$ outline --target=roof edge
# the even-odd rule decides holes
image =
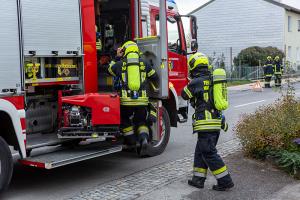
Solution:
[[[288,11],[294,12],[295,13],[300,14],[300,9],[290,6],[286,4],[281,3],[273,0],[262,0],[272,4],[279,6],[287,10]],[[210,4],[215,1],[217,0],[211,0],[201,6],[192,11],[187,14],[190,15],[191,15],[196,12],[202,9]]]
[[[190,15],[191,15],[196,12],[200,10],[210,4],[216,0],[211,0],[201,6],[187,14]]]
[[[290,6],[286,4],[272,0],[263,0],[270,3],[281,7],[289,11],[294,12],[298,14],[300,14],[300,9],[296,8],[292,6]]]

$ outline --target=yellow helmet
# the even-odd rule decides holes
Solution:
[[[275,58],[276,61],[279,61],[280,59],[279,55],[278,57],[277,55]]]
[[[133,52],[140,54],[139,53],[139,49],[136,43],[132,41],[127,41],[129,42],[124,43],[121,48],[123,49],[124,53],[125,56],[130,53]]]
[[[200,67],[200,68],[204,68],[208,69],[210,65],[209,66],[209,61],[208,57],[201,53],[196,53],[190,57],[188,61],[189,70],[190,72]]]
[[[268,61],[271,61],[272,59],[271,55],[270,57],[269,55],[267,58]]]

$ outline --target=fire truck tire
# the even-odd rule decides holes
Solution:
[[[8,188],[12,176],[13,170],[13,161],[11,152],[8,145],[5,140],[1,137],[0,138],[0,194]]]
[[[146,155],[150,157],[158,156],[159,155],[163,153],[168,144],[170,136],[171,125],[169,116],[167,111],[163,106],[162,109],[162,117],[163,129],[162,131],[164,132],[162,137],[160,141],[157,143],[151,143],[148,148]]]

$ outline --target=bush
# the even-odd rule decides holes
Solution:
[[[277,151],[269,151],[268,154],[274,158],[276,159],[276,163],[283,169],[292,175],[298,175],[299,177],[300,163],[300,153],[296,151],[295,152],[291,152],[286,150],[281,150]],[[297,178],[299,178],[298,176]]]
[[[284,54],[282,51],[275,47],[268,47],[262,48],[264,47],[252,46],[254,47],[250,47],[243,50],[234,58],[234,62],[235,66],[243,65],[256,66],[262,65],[266,63],[267,59],[268,56],[272,56],[273,59],[275,56],[279,56],[281,60],[283,57],[284,59]]]
[[[300,102],[295,99],[291,90],[280,100],[278,100],[273,104],[259,108],[254,114],[245,114],[238,123],[235,129],[237,135],[241,142],[244,151],[247,155],[255,158],[264,159],[268,156],[271,156],[276,161],[277,165],[296,177],[299,178],[300,168],[300,148],[297,142],[300,137]]]
[[[288,95],[283,97],[283,99],[278,101],[271,105],[259,108],[255,113],[251,114],[245,114],[238,123],[235,129],[238,137],[241,141],[241,143],[246,154],[259,157],[264,156],[265,152],[269,151],[271,149],[279,150],[284,149],[290,150],[295,148],[295,145],[292,140],[300,137],[300,104],[292,95]]]

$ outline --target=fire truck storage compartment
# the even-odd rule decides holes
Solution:
[[[95,0],[96,10],[95,8],[96,23],[98,30],[98,38],[100,37],[102,49],[98,53],[98,61],[99,67],[98,72],[99,81],[98,79],[99,87],[100,91],[113,91],[113,81],[112,77],[108,75],[104,70],[103,66],[109,64],[110,61],[115,59],[117,49],[126,41],[131,40],[132,36],[132,21],[131,10],[132,6],[131,4],[132,0],[109,0],[103,1]]]
[[[24,53],[27,57],[33,55],[41,57],[62,56],[82,55],[82,39],[81,22],[80,1],[78,0],[20,0],[21,6],[24,47]]]
[[[1,1],[0,12],[0,73],[0,94],[5,93],[20,92],[21,88],[21,63],[19,31],[19,22],[18,18],[19,18],[17,10],[17,1],[8,0],[10,1]]]
[[[26,113],[26,122],[27,134],[38,133],[49,133],[54,132],[55,128],[57,125],[57,113],[58,109],[57,96],[50,93],[47,95],[40,95],[30,96],[28,95],[26,99],[27,100]]]

